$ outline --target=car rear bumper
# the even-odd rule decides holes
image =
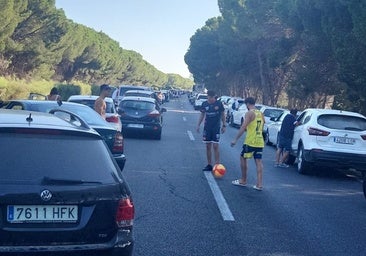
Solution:
[[[305,160],[311,163],[317,164],[321,166],[333,167],[344,168],[353,168],[359,170],[366,170],[366,154],[360,154],[346,153],[326,151],[321,150],[317,150],[311,149],[313,150],[304,150],[304,156]]]
[[[134,244],[134,240],[132,230],[127,229],[119,231],[115,237],[109,241],[105,243],[93,244],[83,244],[59,245],[55,244],[49,245],[39,245],[41,246],[34,245],[20,246],[14,245],[8,246],[0,246],[0,254],[3,255],[3,253],[44,253],[48,254],[50,252],[80,252],[85,251],[96,252],[109,251],[113,250],[116,255],[127,256],[132,255]]]
[[[127,132],[131,131],[138,132],[157,133],[161,132],[162,128],[161,124],[156,124],[144,123],[142,128],[129,127],[129,125],[127,124],[123,126],[123,132]]]

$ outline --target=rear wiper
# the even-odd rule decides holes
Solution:
[[[42,180],[42,185],[65,185],[82,184],[102,184],[101,182],[97,181],[76,180],[68,179],[56,179],[45,176]]]
[[[362,131],[362,129],[355,127],[345,127],[344,130],[358,131]]]

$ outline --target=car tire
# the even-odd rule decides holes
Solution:
[[[310,173],[311,169],[311,164],[309,162],[305,160],[304,153],[304,149],[302,145],[300,145],[298,152],[298,157],[297,169],[300,174],[306,174]]]
[[[363,181],[363,191],[365,199],[366,199],[366,177],[363,175],[364,176]]]
[[[156,140],[161,140],[162,131],[161,133],[161,131],[153,134],[153,138]]]
[[[294,164],[296,160],[296,156],[289,154],[286,162],[288,165],[294,165]]]
[[[272,145],[272,144],[269,140],[269,135],[268,130],[263,133],[264,139],[266,145]]]
[[[230,118],[230,126],[234,127],[232,126],[234,126],[234,122],[233,115],[231,115]]]

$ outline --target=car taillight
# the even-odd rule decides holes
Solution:
[[[361,135],[361,138],[364,140],[366,140],[366,135]]]
[[[122,198],[124,199],[120,199],[119,202],[116,215],[116,223],[118,227],[128,227],[133,225],[134,215],[134,206],[130,198]]]
[[[327,136],[331,133],[330,132],[314,128],[310,127],[307,129],[309,133],[309,135],[322,136]]]
[[[119,122],[119,117],[117,115],[113,115],[115,116],[106,117],[106,121],[108,122],[117,123]]]
[[[159,117],[160,116],[160,112],[156,110],[154,110],[150,112],[149,115],[151,117]]]
[[[118,132],[116,132],[115,137],[113,148],[113,152],[123,152],[124,145],[124,141],[123,138],[122,133]]]

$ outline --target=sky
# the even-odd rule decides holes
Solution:
[[[214,17],[220,16],[217,0],[56,0],[56,7],[64,10],[66,17],[75,22],[105,33],[114,40],[118,42],[123,49],[132,50],[141,54],[145,60],[164,73],[175,73],[187,78],[190,76],[188,68],[184,61],[184,56],[188,49],[190,44],[190,39],[198,29],[202,28],[207,20]]]

